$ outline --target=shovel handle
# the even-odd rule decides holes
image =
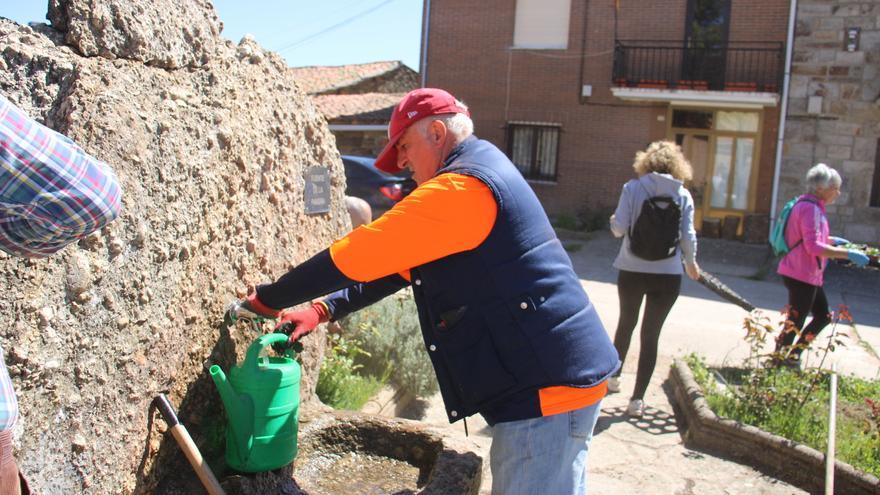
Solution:
[[[210,468],[204,460],[199,450],[186,429],[179,421],[171,405],[163,393],[154,398],[157,407],[168,425],[171,432],[178,444],[192,466],[209,495],[226,495]]]

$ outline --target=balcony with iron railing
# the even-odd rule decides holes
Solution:
[[[778,93],[781,89],[784,63],[783,42],[732,42],[704,47],[688,46],[686,42],[645,40],[633,41],[616,40],[613,73],[613,85],[617,87],[661,89],[683,89],[709,91]]]

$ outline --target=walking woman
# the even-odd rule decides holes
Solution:
[[[792,322],[794,328],[787,327],[776,342],[776,356],[770,363],[799,368],[801,353],[831,320],[828,302],[823,289],[823,272],[829,258],[848,259],[857,265],[864,266],[869,260],[865,254],[857,250],[850,250],[836,246],[850,243],[843,238],[829,236],[829,227],[826,215],[826,206],[835,202],[839,195],[842,181],[839,172],[821,163],[811,168],[806,174],[807,192],[799,198],[789,215],[785,230],[786,243],[790,248],[789,252],[780,260],[777,271],[782,277],[788,292],[788,320]],[[797,344],[793,346],[797,333],[795,329],[803,329]],[[807,326],[803,326],[809,313],[813,318]]]
[[[658,141],[650,144],[646,150],[637,153],[633,167],[638,177],[625,184],[616,210],[609,223],[614,236],[624,238],[613,266],[619,270],[618,283],[620,314],[614,342],[621,360],[625,359],[644,299],[645,309],[640,335],[641,344],[636,381],[627,411],[627,415],[639,417],[645,412],[644,396],[656,363],[661,328],[680,291],[683,257],[685,269],[692,279],[699,279],[699,268],[696,262],[697,239],[693,222],[694,202],[683,183],[692,177],[692,168],[677,145],[668,141]],[[665,208],[678,208],[680,215],[670,226],[671,244],[667,249],[668,256],[660,259],[646,259],[635,254],[633,248],[645,257],[643,246],[633,246],[631,236],[639,216],[649,209],[643,208],[647,199],[666,196],[671,200]],[[620,391],[620,369],[609,381],[609,391]]]

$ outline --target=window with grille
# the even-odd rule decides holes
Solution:
[[[559,125],[541,124],[508,123],[508,155],[526,179],[533,180],[556,181],[560,130]]]

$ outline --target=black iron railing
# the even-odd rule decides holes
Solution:
[[[779,92],[781,88],[784,61],[783,42],[733,42],[705,47],[688,46],[684,42],[643,40],[639,41],[616,40],[612,83],[616,86],[668,89],[687,89],[725,91]]]

